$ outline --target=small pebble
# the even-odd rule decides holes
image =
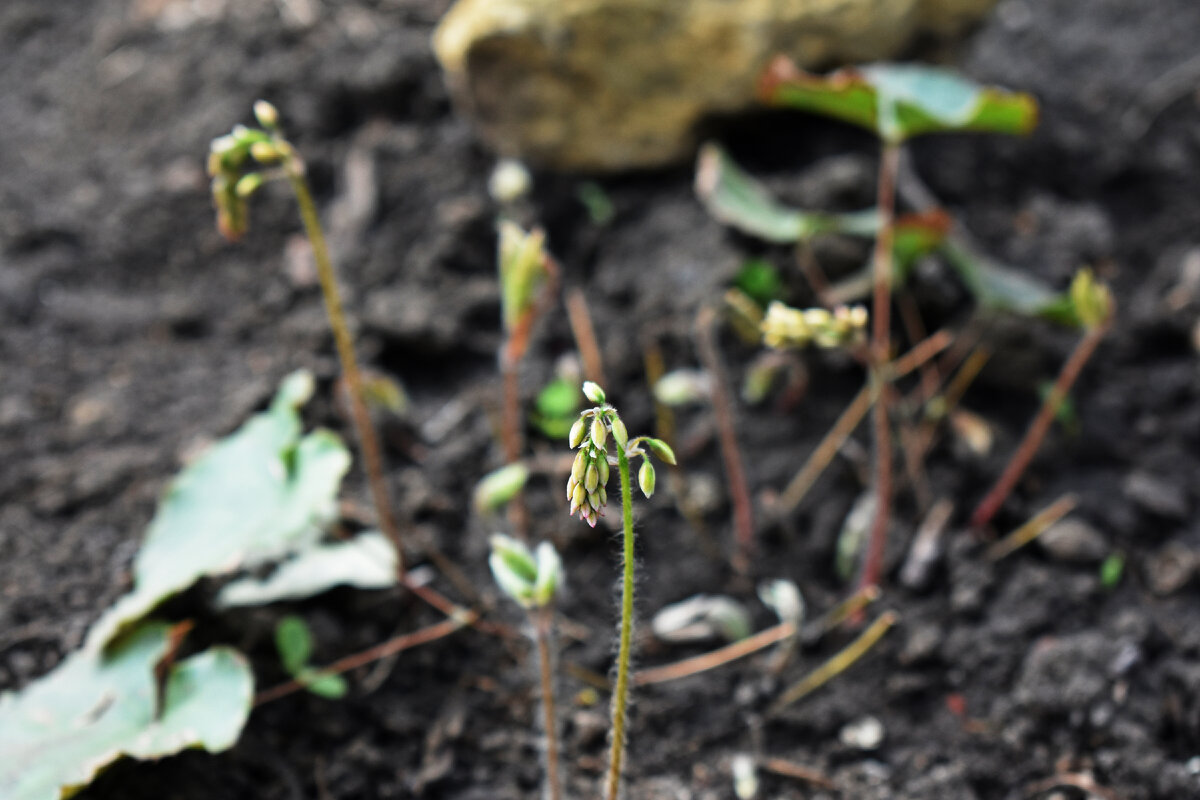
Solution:
[[[1123,488],[1126,496],[1143,509],[1159,516],[1175,519],[1185,519],[1188,515],[1188,505],[1186,496],[1182,487],[1146,472],[1134,472],[1126,478]]]
[[[872,716],[865,716],[851,722],[844,726],[839,733],[839,740],[847,746],[866,751],[877,749],[884,739],[884,727],[878,719]]]
[[[1190,581],[1196,570],[1200,558],[1196,552],[1179,542],[1170,542],[1151,555],[1145,563],[1145,576],[1148,584],[1154,593],[1161,596],[1167,596],[1180,590]]]
[[[1055,560],[1077,563],[1097,563],[1105,558],[1110,550],[1106,537],[1089,523],[1079,518],[1071,516],[1056,523],[1038,537],[1039,547]]]

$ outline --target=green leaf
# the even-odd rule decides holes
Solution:
[[[303,437],[297,408],[312,394],[312,377],[306,373],[298,373],[286,379],[269,410],[250,419],[240,430],[214,445],[171,482],[134,563],[134,589],[115,604],[89,632],[87,648],[103,648],[118,632],[145,616],[163,600],[183,590],[200,579],[255,567],[313,546],[336,513],[336,492],[351,460],[348,451],[336,434],[319,430]]]
[[[1102,563],[1100,567],[1100,577],[1101,585],[1106,589],[1110,590],[1115,588],[1120,582],[1123,574],[1125,563],[1125,559],[1123,553],[1119,552],[1114,552],[1107,557]]]
[[[1077,325],[1070,298],[1064,294],[1055,292],[1044,284],[1016,269],[998,263],[968,248],[961,243],[952,240],[946,242],[941,251],[982,308],[1015,313],[1030,316],[1039,316],[1067,325]]]
[[[314,546],[283,562],[265,579],[248,577],[228,583],[217,596],[216,605],[220,608],[241,607],[310,597],[338,586],[351,586],[361,589],[381,589],[393,586],[397,582],[395,549],[390,541],[379,531],[367,531],[349,540]]]
[[[555,440],[566,438],[577,416],[580,407],[579,392],[576,382],[562,378],[556,378],[546,385],[538,395],[535,401],[535,408],[531,416],[531,422],[548,438]]]
[[[160,758],[195,746],[216,753],[230,748],[236,741],[249,714],[253,693],[253,678],[245,659],[233,649],[216,647],[174,665],[167,675],[161,712],[156,715],[158,699],[155,670],[170,649],[168,624],[148,623],[132,631],[105,654],[95,648],[70,654],[55,670],[18,693],[0,694],[0,796],[8,800],[57,800],[88,784],[102,769],[123,756],[144,759]]]
[[[578,200],[585,208],[591,222],[598,227],[607,226],[615,216],[615,206],[605,190],[597,183],[590,180],[579,185],[576,194]]]
[[[743,291],[756,302],[764,306],[772,300],[779,299],[783,292],[783,282],[778,271],[772,263],[764,259],[748,259],[742,266],[734,280],[734,285]]]
[[[497,469],[483,477],[476,486],[473,495],[473,504],[477,513],[482,514],[492,513],[501,508],[515,497],[523,488],[528,478],[528,468],[520,461]]]
[[[786,58],[780,57],[771,64],[760,83],[760,95],[768,104],[798,109],[826,115],[870,130],[886,141],[898,142],[921,134],[956,131],[971,131],[1007,134],[1028,134],[1037,123],[1037,104],[1030,95],[980,85],[946,69],[920,64],[875,64],[854,68],[845,68],[823,76],[802,71]]]
[[[348,693],[348,686],[343,676],[336,674],[321,674],[317,671],[313,671],[306,676],[302,676],[301,679],[306,689],[312,693],[327,699],[340,699]]]
[[[290,615],[280,620],[275,629],[276,647],[285,670],[293,676],[298,676],[307,664],[312,654],[312,636],[307,624],[300,616]]]
[[[808,239],[823,233],[837,233],[873,237],[878,227],[878,216],[873,210],[844,214],[832,214],[791,209],[775,201],[761,184],[743,171],[715,144],[710,143],[703,146],[700,152],[695,180],[695,192],[711,216],[750,235],[775,243],[786,244]]]

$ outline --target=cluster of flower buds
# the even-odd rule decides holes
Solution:
[[[217,138],[211,143],[207,166],[208,173],[212,180],[211,187],[218,218],[218,229],[227,239],[236,240],[247,231],[247,198],[267,180],[278,175],[256,171],[245,171],[250,158],[261,165],[273,165],[285,160],[298,163],[292,148],[278,133],[278,111],[269,103],[260,99],[254,106],[254,113],[262,129],[235,126],[231,133]]]
[[[489,558],[489,565],[496,581],[502,591],[525,608],[544,607],[550,603],[563,582],[561,558],[549,542],[543,540],[534,553],[523,543],[505,535],[497,534],[491,537],[492,552]]]
[[[1081,326],[1086,329],[1093,329],[1107,323],[1111,317],[1114,303],[1110,288],[1096,280],[1094,274],[1090,269],[1084,268],[1075,275],[1069,289],[1069,295],[1075,316]]]
[[[666,443],[650,437],[639,437],[630,441],[626,427],[614,407],[607,404],[605,394],[601,387],[591,381],[583,383],[583,391],[588,400],[598,405],[582,412],[570,430],[569,437],[570,446],[578,449],[567,485],[567,498],[571,505],[570,512],[594,527],[607,504],[606,484],[610,475],[611,464],[608,454],[609,435],[626,458],[641,456],[643,460],[638,473],[639,488],[648,499],[653,494],[656,480],[654,468],[643,445],[659,458],[672,465],[676,463],[674,453]]]
[[[774,300],[769,306],[761,324],[761,329],[766,346],[777,348],[801,348],[813,344],[819,347],[832,348],[850,345],[862,341],[869,317],[864,306],[839,306],[832,311],[822,308],[796,309]]]

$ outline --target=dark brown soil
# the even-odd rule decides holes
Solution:
[[[287,371],[309,366],[323,379],[311,421],[347,430],[329,402],[336,363],[289,199],[273,190],[253,203],[253,231],[240,245],[222,243],[212,226],[201,155],[262,96],[277,103],[309,161],[369,363],[402,379],[415,401],[411,421],[390,431],[391,480],[401,513],[484,587],[487,523],[467,513],[472,483],[501,459],[491,431],[500,387],[495,368],[499,321],[486,155],[451,110],[427,42],[445,2],[414,0],[187,2],[180,0],[8,1],[0,5],[0,375],[0,688],[21,687],[56,664],[127,585],[129,564],[161,489],[191,450],[231,430],[264,402]],[[994,253],[1061,287],[1080,264],[1092,264],[1116,288],[1120,319],[1074,393],[1079,433],[1056,430],[997,523],[1006,531],[1068,490],[1080,497],[1080,515],[1127,561],[1122,582],[1105,590],[1095,563],[1070,563],[1032,546],[994,565],[961,523],[1003,464],[1073,339],[1071,333],[1023,321],[996,326],[994,358],[965,403],[996,426],[993,453],[980,459],[947,441],[927,465],[933,491],[957,504],[946,553],[925,589],[903,589],[893,568],[882,605],[902,622],[855,668],[767,725],[761,715],[782,687],[850,640],[845,631],[809,648],[778,678],[761,658],[636,693],[629,767],[629,798],[730,798],[729,757],[740,751],[787,759],[827,773],[840,793],[764,774],[762,797],[1016,800],[1059,772],[1086,773],[1124,800],[1200,798],[1200,616],[1197,584],[1162,587],[1171,552],[1200,552],[1200,368],[1194,338],[1200,303],[1200,6],[1193,0],[1007,0],[953,58],[969,75],[1033,92],[1042,101],[1043,124],[1029,140],[957,137],[918,142],[914,161],[928,185]],[[343,702],[298,695],[258,708],[234,751],[112,768],[82,798],[538,797],[540,775],[533,678],[521,648],[469,631],[404,654],[386,673],[357,672]],[[597,230],[576,198],[579,178],[539,176],[530,215],[546,224],[569,283],[586,288],[604,352],[610,390],[634,432],[652,424],[639,351],[645,335],[660,335],[670,368],[695,365],[691,323],[700,305],[715,302],[747,253],[762,253],[790,270],[790,255],[737,237],[705,217],[684,169],[602,181],[617,210],[611,226]],[[873,146],[864,136],[796,114],[714,125],[735,155],[785,196],[817,205],[868,203],[872,194]],[[272,653],[271,626],[285,610],[301,612],[315,627],[322,662],[438,619],[404,594],[338,591],[296,606],[212,617],[196,592],[175,605],[200,619],[197,641],[229,641],[251,653],[262,686],[282,678]],[[582,636],[564,640],[560,660],[604,674],[611,662],[617,539],[567,518],[557,481],[537,479],[528,494],[538,534],[561,542],[571,587],[562,609]],[[838,459],[794,516],[762,528],[752,576],[796,579],[815,614],[846,595],[832,568],[835,533],[862,488],[852,455]],[[738,406],[739,431],[754,495],[783,486],[863,380],[853,363],[810,357],[808,394],[794,410]],[[765,627],[772,619],[724,560],[711,558],[663,493],[641,506],[641,616],[701,591],[736,595]],[[573,797],[592,796],[604,755],[605,708],[576,703],[582,684],[561,671],[564,736]],[[573,343],[559,309],[540,328],[522,379],[530,397]],[[723,480],[707,410],[681,416],[688,475]],[[952,279],[925,274],[916,293],[928,325],[962,325],[969,311]],[[884,725],[883,745],[866,753],[840,742],[842,727],[870,714]],[[900,493],[892,541],[898,565],[919,518],[909,492]],[[422,441],[427,423],[455,403],[463,416],[441,442]],[[658,665],[702,650],[646,643],[639,660]],[[733,537],[723,496],[706,521],[723,548]],[[722,350],[736,380],[754,352],[728,338]],[[365,508],[365,484],[355,474],[347,494]],[[500,603],[494,616],[519,625],[516,609]],[[534,451],[561,452],[561,444],[533,438]]]

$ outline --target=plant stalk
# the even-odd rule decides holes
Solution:
[[[346,320],[340,294],[324,234],[309,187],[297,159],[293,156],[285,160],[285,169],[297,200],[303,223],[313,251],[326,310],[349,395],[352,419],[359,440],[368,481],[380,528],[392,543],[397,555],[397,574],[402,580],[405,573],[402,539],[393,515],[385,479],[382,456],[378,438],[363,397],[361,377],[352,339]]]
[[[971,526],[977,529],[987,524],[995,515],[1028,467],[1046,435],[1059,408],[1084,367],[1109,329],[1111,322],[1111,315],[1109,320],[1088,330],[1084,337],[1080,340],[1061,370],[1053,386],[1000,477],[972,514]]]
[[[732,562],[736,571],[743,574],[749,570],[751,556],[755,549],[753,508],[745,470],[735,431],[733,404],[729,395],[727,379],[715,338],[714,330],[716,315],[712,308],[705,306],[696,317],[696,341],[698,354],[702,363],[711,376],[712,392],[711,401],[733,509],[735,536],[737,551]]]
[[[626,734],[626,724],[634,601],[634,539],[629,458],[618,445],[617,452],[621,486],[623,525],[623,575],[620,631],[616,686],[613,694],[611,731],[612,737],[610,761],[606,792],[607,800],[617,800],[621,781]]]
[[[559,771],[559,745],[557,731],[556,699],[553,682],[553,672],[550,643],[553,615],[552,609],[543,608],[536,614],[535,625],[539,663],[546,742],[546,768],[548,795],[548,800],[561,800],[561,781]]]
[[[892,496],[892,453],[889,414],[890,399],[889,384],[890,378],[885,369],[890,356],[890,308],[893,262],[895,187],[900,151],[899,143],[885,142],[882,148],[879,172],[877,203],[880,227],[873,254],[874,267],[873,328],[871,348],[871,381],[876,394],[874,413],[876,511],[871,526],[866,557],[858,588],[878,584],[884,556]]]

